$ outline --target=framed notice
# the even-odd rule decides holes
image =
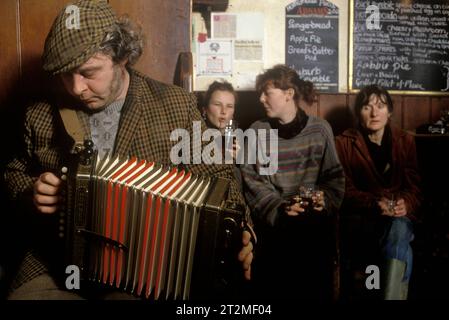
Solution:
[[[210,39],[203,42],[198,43],[198,50],[197,73],[198,76],[204,75],[223,76],[232,75],[233,51],[233,44],[231,40],[210,40]]]

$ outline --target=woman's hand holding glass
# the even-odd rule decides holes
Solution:
[[[320,212],[324,210],[325,204],[324,197],[324,193],[323,191],[315,190],[315,191],[312,197],[313,205],[313,209],[316,211]]]
[[[381,214],[384,215],[394,217],[399,217],[406,216],[407,214],[407,208],[404,199],[402,198],[395,199],[394,195],[391,195],[387,197],[383,196],[378,202],[379,207],[381,208],[382,212]]]
[[[299,195],[294,196],[291,200],[291,204],[285,207],[286,215],[293,216],[297,216],[301,213],[309,212],[313,210],[319,212],[323,211],[325,204],[323,191],[317,190],[313,187],[309,187],[301,186],[299,190]]]

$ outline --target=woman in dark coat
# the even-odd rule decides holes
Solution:
[[[412,222],[416,217],[420,203],[421,193],[418,186],[420,182],[417,166],[417,161],[414,138],[406,132],[390,126],[390,120],[393,110],[392,100],[388,92],[380,87],[372,85],[364,88],[360,91],[356,98],[354,111],[359,125],[354,129],[348,129],[336,139],[336,145],[340,160],[345,170],[346,192],[342,208],[341,215],[357,217],[361,227],[369,231],[376,230],[375,234],[380,244],[380,253],[386,265],[380,267],[386,283],[383,286],[385,299],[407,299],[408,285],[412,269],[413,255],[410,243],[413,239]]]

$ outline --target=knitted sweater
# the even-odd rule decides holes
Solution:
[[[344,182],[344,173],[336,152],[332,130],[326,121],[315,117],[309,117],[305,126],[300,133],[288,140],[275,135],[278,140],[278,148],[277,152],[278,162],[278,170],[272,175],[259,175],[260,163],[250,164],[246,163],[241,166],[242,175],[246,191],[245,196],[255,218],[271,226],[276,226],[282,211],[278,209],[283,203],[287,203],[291,197],[298,193],[300,185],[313,185],[324,192],[326,213],[334,213],[339,208],[343,199],[345,187]],[[262,134],[259,129],[273,129],[267,119],[252,124],[250,129],[255,130],[257,134]],[[275,154],[270,154],[271,159]],[[268,130],[266,132],[268,138]]]

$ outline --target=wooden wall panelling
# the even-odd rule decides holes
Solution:
[[[265,111],[262,104],[259,100],[259,95],[254,91],[239,91],[238,94],[238,100],[234,118],[235,117],[239,122],[239,127],[243,129],[247,128],[254,122],[265,117]]]
[[[435,122],[441,118],[441,110],[444,109],[449,109],[449,97],[432,97],[431,100],[431,117],[430,122]]]
[[[2,24],[0,28],[0,57],[1,55],[0,64],[0,136],[3,137],[2,142],[2,147],[3,151],[0,157],[0,168],[2,169],[4,165],[11,155],[9,153],[17,143],[18,135],[13,135],[20,118],[16,111],[18,109],[15,99],[18,92],[18,88],[17,84],[20,77],[20,48],[18,40],[19,33],[18,0],[5,0],[0,2],[0,20]],[[0,191],[0,200],[3,204],[8,205],[4,197],[4,193]],[[4,239],[8,239],[7,235]]]
[[[319,96],[318,111],[318,115],[321,117],[325,118],[328,112],[333,109],[337,107],[346,107],[347,105],[347,99],[346,94],[320,94]]]
[[[352,125],[352,117],[350,111],[348,107],[348,99],[346,94],[320,94],[318,104],[318,116],[327,120],[331,126],[335,135],[339,135],[346,129]]]
[[[190,0],[129,0],[125,1],[121,0],[108,0],[119,16],[127,13],[133,21],[141,25],[145,38],[145,42],[144,53],[135,68],[162,82],[173,83],[176,65],[179,53],[185,51],[190,51]]]
[[[431,100],[431,122],[434,122],[440,118],[441,103],[441,99],[438,97],[432,97]]]
[[[319,97],[312,105],[308,105],[305,103],[302,105],[301,106],[304,111],[310,116],[318,116],[318,109]]]
[[[403,125],[403,100],[402,96],[398,95],[391,95],[393,102],[393,112],[391,120],[392,125],[393,125],[399,128],[404,128]]]
[[[64,6],[66,4],[72,2],[69,0],[49,0],[45,1],[35,0],[20,1],[20,37],[22,52],[21,58],[22,60],[22,81],[21,85],[24,89],[26,94],[32,97],[42,95],[45,91],[54,89],[50,84],[50,80],[47,74],[42,69],[42,55],[46,38],[56,16]]]
[[[440,98],[441,102],[441,107],[448,109],[449,109],[449,97],[447,96],[442,97]]]
[[[349,94],[348,97],[348,107],[352,110],[354,109],[356,94]]]
[[[428,123],[430,121],[431,107],[430,105],[431,99],[430,97],[406,96],[403,99],[403,111],[402,109],[403,117],[403,128],[407,130],[411,130],[415,129],[421,125]]]
[[[18,24],[17,9],[18,0],[2,0],[0,8],[0,19],[2,26],[0,29],[0,37],[1,41],[0,50],[0,106],[3,106],[6,102],[14,88],[14,84],[18,81],[19,75],[19,68],[20,64],[18,52],[19,48],[17,40],[18,33],[17,28]]]

